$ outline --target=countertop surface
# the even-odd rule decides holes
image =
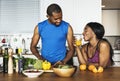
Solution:
[[[114,53],[120,53],[120,50],[114,50]]]
[[[105,69],[103,73],[93,73],[87,70],[85,71],[80,71],[78,68],[75,74],[71,77],[67,78],[60,77],[56,75],[52,72],[46,73],[48,72],[44,73],[38,77],[36,78],[29,78],[25,76],[22,74],[15,73],[11,75],[9,75],[6,73],[7,74],[1,73],[0,74],[0,81],[120,81],[120,67],[112,67]]]

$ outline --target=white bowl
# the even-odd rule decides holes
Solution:
[[[34,78],[40,76],[42,74],[43,74],[44,71],[42,70],[24,70],[22,73],[26,76],[30,78]]]

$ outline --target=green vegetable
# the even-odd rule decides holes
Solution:
[[[34,68],[38,70],[42,69],[42,66],[43,60],[36,60],[36,63],[34,64]]]
[[[30,58],[24,58],[23,61],[23,69],[26,70],[24,69],[29,69],[29,65],[34,65],[36,61],[36,59]]]
[[[42,62],[44,61],[32,58],[26,58],[22,57],[23,65],[23,70],[28,69],[32,69],[30,68],[35,69],[39,69],[37,70],[42,69]],[[19,59],[17,58],[13,58],[13,63],[15,68],[16,66],[16,62],[14,61]]]
[[[59,65],[58,68],[65,69],[72,68],[72,66],[70,65]]]
[[[63,67],[62,65],[62,69],[68,69],[70,67],[68,65],[64,65]]]

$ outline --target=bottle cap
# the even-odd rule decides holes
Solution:
[[[18,51],[19,54],[23,53],[22,52],[22,48],[19,48]]]

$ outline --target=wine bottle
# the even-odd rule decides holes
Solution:
[[[6,73],[8,72],[8,48],[5,48],[3,56],[3,72]]]

